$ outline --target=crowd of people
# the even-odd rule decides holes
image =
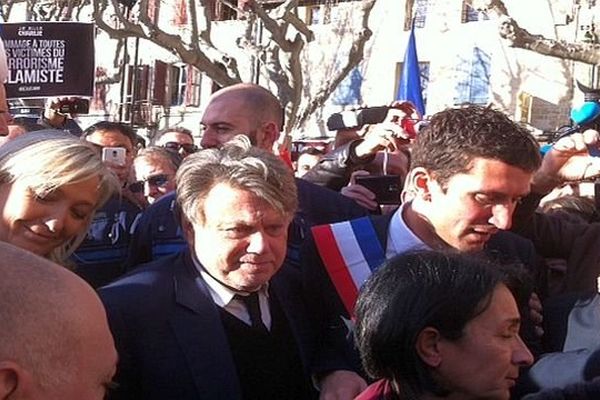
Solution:
[[[495,108],[470,105],[447,109],[430,116],[420,129],[407,130],[405,122],[420,118],[409,103],[393,103],[384,122],[343,129],[331,150],[304,150],[297,161],[297,176],[279,143],[285,115],[278,97],[256,84],[237,84],[214,92],[205,108],[199,133],[172,126],[156,133],[148,146],[143,146],[131,125],[101,121],[78,133],[21,124],[18,136],[7,133],[0,147],[0,275],[0,399],[210,399],[321,399],[325,400],[486,399],[596,399],[600,391],[600,282],[600,226],[595,202],[571,192],[567,198],[548,192],[600,176],[600,159],[590,156],[589,147],[600,147],[600,134],[592,129],[561,138],[542,158],[537,141],[528,131]],[[361,184],[365,177],[386,177],[383,187]],[[121,158],[102,156],[117,148]]]

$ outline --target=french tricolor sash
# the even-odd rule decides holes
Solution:
[[[369,217],[363,217],[358,219],[333,224],[323,225],[313,227],[312,231],[316,246],[325,267],[334,285],[348,312],[352,316],[360,287],[381,264],[385,258],[385,253]]]

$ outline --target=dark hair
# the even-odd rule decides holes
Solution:
[[[162,129],[155,133],[155,134],[152,139],[152,143],[153,145],[157,143],[162,136],[163,136],[167,133],[174,132],[182,134],[189,136],[192,140],[193,141],[194,139],[192,131],[186,128],[178,126],[173,126],[175,127],[170,127]]]
[[[423,167],[433,174],[440,184],[445,185],[452,176],[470,170],[473,159],[478,157],[497,160],[529,172],[533,172],[538,169],[541,163],[541,157],[538,144],[531,134],[524,128],[512,121],[503,113],[492,108],[473,105],[469,105],[464,107],[444,110],[433,115],[428,125],[419,134],[412,148],[411,167]]]
[[[356,308],[356,322],[355,337],[365,371],[374,378],[385,378],[407,399],[416,398],[424,392],[442,395],[446,392],[433,380],[428,367],[417,354],[416,341],[419,334],[425,327],[434,327],[445,339],[454,340],[461,338],[467,323],[487,309],[494,289],[500,284],[508,284],[507,279],[499,266],[485,259],[470,255],[429,251],[421,251],[402,254],[386,261],[378,271],[372,275],[362,288]]]
[[[600,219],[594,201],[588,198],[571,195],[565,195],[546,202],[541,208],[542,212],[559,217],[569,222],[576,223],[583,223],[598,222]]]
[[[115,131],[125,136],[129,139],[134,149],[139,141],[135,132],[131,126],[123,123],[114,122],[106,121],[101,121],[85,129],[81,137],[82,139],[86,139],[94,133],[99,132]]]

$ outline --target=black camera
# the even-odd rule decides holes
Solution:
[[[390,109],[388,106],[380,106],[378,107],[371,107],[344,111],[332,114],[327,121],[327,126],[328,130],[333,131],[344,129],[359,128],[368,124],[377,124],[384,121]]]
[[[365,187],[375,194],[375,199],[378,204],[400,204],[401,200],[402,180],[399,175],[382,175],[378,176],[356,176],[355,183]]]
[[[71,99],[67,99],[59,101],[58,109],[57,111],[63,114],[89,114],[89,100],[84,98],[73,98]]]

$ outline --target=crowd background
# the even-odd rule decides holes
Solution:
[[[289,157],[278,146],[284,113],[278,98],[257,84],[238,84],[214,92],[202,115],[201,135],[179,127],[167,127],[146,144],[127,123],[103,121],[81,130],[69,125],[72,116],[57,111],[62,100],[48,101],[48,109],[35,124],[11,119],[3,100],[0,153],[0,240],[18,248],[3,245],[0,315],[10,328],[0,329],[0,398],[101,398],[107,390],[112,399],[281,399],[320,399],[549,398],[596,398],[600,320],[597,313],[600,269],[599,223],[594,180],[600,173],[600,160],[590,154],[600,145],[597,127],[559,138],[543,156],[532,134],[492,107],[466,105],[423,118],[408,101],[388,105],[384,121],[340,128],[331,146],[307,147]],[[72,320],[76,344],[70,360],[57,322]],[[28,345],[38,340],[43,331],[52,354]],[[49,296],[45,311],[32,291]],[[81,299],[81,309],[65,303],[70,298]],[[63,371],[65,376],[47,377],[49,369]],[[114,344],[108,337],[105,309]],[[98,290],[104,310],[91,288]],[[88,370],[101,376],[87,379]]]

